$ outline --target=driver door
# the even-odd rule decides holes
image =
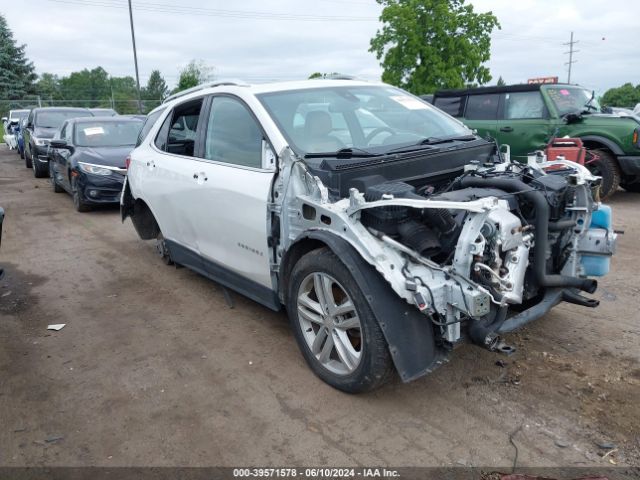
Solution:
[[[193,181],[196,197],[192,210],[193,221],[197,228],[197,246],[210,276],[248,296],[264,303],[272,294],[267,225],[269,197],[275,169],[275,156],[258,121],[249,108],[240,99],[229,96],[214,96],[208,105],[200,158],[191,162]]]

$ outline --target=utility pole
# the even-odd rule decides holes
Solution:
[[[142,114],[142,106],[140,88],[138,64],[136,46],[134,28],[132,9],[132,0],[128,0],[129,11],[131,32],[133,48],[136,78],[137,91],[137,95],[138,109],[140,114]]]
[[[109,77],[110,88],[111,94],[111,108],[115,110],[115,105],[114,98],[112,81],[112,77]]]
[[[573,30],[570,35],[570,42],[562,44],[569,46],[569,51],[564,53],[569,55],[569,61],[564,63],[568,66],[568,76],[567,83],[571,84],[571,77],[572,65],[578,61],[573,59],[573,54],[579,52],[579,50],[574,50],[574,45],[580,42],[573,40],[574,36]]]

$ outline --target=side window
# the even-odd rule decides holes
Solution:
[[[34,111],[32,110],[29,115],[27,122],[28,125],[33,125],[34,121]]]
[[[546,112],[544,102],[539,91],[533,91],[531,92],[526,92],[506,93],[504,97],[504,119],[537,119],[546,117]]]
[[[463,116],[461,114],[463,102],[464,97],[460,96],[455,97],[436,97],[434,103],[436,107],[448,114],[455,117]]]
[[[165,120],[156,138],[155,143],[158,148],[169,153],[192,157],[194,156],[194,152],[197,128],[199,121],[203,100],[199,99],[176,106],[173,111]]]
[[[66,140],[68,144],[73,144],[72,138],[73,134],[74,127],[73,125],[68,123],[65,128],[66,128],[65,133],[61,134],[61,138],[65,139]]]
[[[62,127],[61,130],[54,135],[54,138],[59,139],[66,139],[66,131],[68,125],[66,121],[65,123]]]
[[[139,146],[149,133],[149,132],[165,109],[161,109],[148,115],[136,141],[136,147]]]
[[[495,120],[497,116],[499,101],[499,94],[487,94],[483,95],[471,95],[468,97],[466,110],[464,118],[468,120]]]
[[[206,135],[204,157],[208,159],[231,164],[258,168],[262,168],[262,144],[263,136],[257,122],[244,105],[237,100],[227,97],[214,97],[211,108]]]
[[[157,148],[163,151],[166,151],[167,145],[167,140],[168,134],[172,119],[173,114],[171,112],[166,118],[163,123],[158,133],[154,142]]]

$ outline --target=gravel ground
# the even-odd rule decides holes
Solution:
[[[499,356],[467,344],[457,349],[449,363],[427,377],[406,385],[398,381],[372,394],[351,396],[335,391],[318,380],[305,365],[283,313],[274,313],[234,293],[235,309],[229,309],[219,286],[185,269],[164,266],[156,255],[152,244],[138,239],[130,222],[120,223],[117,208],[76,214],[68,194],[55,194],[46,179],[36,179],[16,154],[0,145],[0,203],[6,214],[0,261],[7,273],[0,283],[0,466],[201,466],[366,465],[421,466],[473,465],[512,466],[517,445],[519,466],[581,466],[640,465],[640,331],[638,309],[640,259],[635,246],[640,232],[639,195],[619,192],[610,202],[614,209],[616,228],[625,230],[609,274],[595,295],[602,305],[594,310],[564,304],[542,319],[506,339],[519,348],[512,357]],[[51,323],[67,323],[58,333],[45,329]]]

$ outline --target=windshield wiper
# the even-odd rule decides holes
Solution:
[[[590,98],[584,106],[583,108],[586,109],[581,113],[590,113],[591,110],[598,111],[598,108],[592,105],[591,104],[595,98],[595,90],[593,90]]]
[[[385,154],[369,152],[363,149],[358,148],[354,147],[346,147],[333,152],[306,153],[303,158],[319,158],[332,157],[345,159],[354,158],[364,158],[377,157]]]
[[[407,145],[390,150],[386,152],[387,154],[392,153],[396,153],[407,152],[411,151],[418,150],[422,147],[429,147],[440,144],[453,142],[458,141],[471,141],[477,138],[475,135],[460,135],[462,136],[442,137],[427,137],[412,145]]]

